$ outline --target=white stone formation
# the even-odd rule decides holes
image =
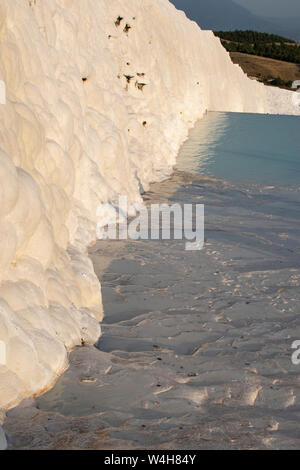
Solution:
[[[247,78],[238,65],[233,65],[228,54],[211,31],[203,31],[166,0],[0,0],[0,79],[6,87],[6,104],[0,104],[0,340],[5,343],[6,363],[0,363],[0,409],[12,407],[25,397],[40,393],[50,387],[67,365],[67,351],[78,344],[95,342],[99,336],[102,311],[100,286],[87,253],[87,246],[95,241],[98,205],[116,201],[119,194],[126,195],[131,203],[140,202],[140,187],[147,189],[149,183],[170,172],[181,144],[186,139],[189,128],[209,110],[270,113],[299,114],[299,107],[294,106],[291,92],[265,86]]]

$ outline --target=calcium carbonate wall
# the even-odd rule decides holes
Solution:
[[[6,345],[6,363],[0,366],[0,409],[10,408],[24,397],[39,393],[50,386],[67,365],[67,350],[80,343],[93,343],[99,337],[102,312],[100,286],[85,248],[96,238],[97,209],[100,203],[114,202],[119,194],[127,195],[130,202],[140,201],[139,184],[146,189],[149,182],[162,177],[174,164],[179,147],[187,135],[188,128],[208,110],[287,113],[293,114],[300,111],[292,104],[291,93],[266,87],[248,79],[238,66],[232,64],[228,55],[211,32],[202,31],[166,0],[0,0],[0,79],[5,82],[7,90],[6,104],[0,105],[0,339]]]

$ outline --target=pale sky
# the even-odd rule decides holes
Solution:
[[[253,13],[264,16],[269,17],[279,17],[292,18],[296,16],[300,18],[300,0],[234,0],[234,2],[239,4],[244,7],[245,7]]]

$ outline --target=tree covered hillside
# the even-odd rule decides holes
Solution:
[[[216,31],[215,35],[219,37],[223,45],[227,51],[245,53],[289,62],[293,63],[300,64],[300,46],[295,41],[277,35],[257,32],[249,30],[245,31],[235,30],[237,31]]]

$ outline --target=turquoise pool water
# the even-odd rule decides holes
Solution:
[[[226,180],[233,183],[284,186],[300,186],[300,117],[275,115],[268,115],[233,113],[217,113],[213,112],[206,115],[190,132],[189,138],[181,149],[178,160],[178,166],[179,170],[194,171]]]

